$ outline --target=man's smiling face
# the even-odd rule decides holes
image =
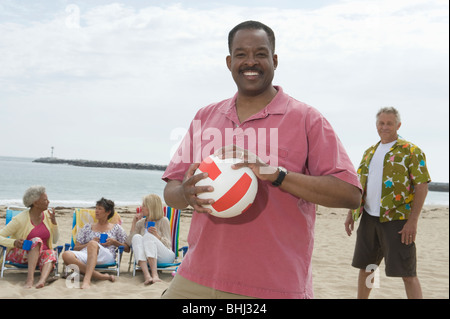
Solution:
[[[261,29],[246,29],[238,31],[233,39],[230,56],[227,56],[227,65],[231,72],[234,80],[237,85],[239,93],[249,96],[255,96],[263,93],[272,87],[272,82],[274,75],[274,70],[277,65],[277,56],[272,51],[269,39],[265,31]]]

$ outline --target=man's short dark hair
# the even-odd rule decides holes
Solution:
[[[230,54],[231,54],[232,46],[233,41],[236,33],[240,30],[261,30],[261,29],[265,31],[268,37],[272,52],[273,55],[275,51],[275,36],[273,30],[269,27],[261,22],[255,21],[249,20],[251,21],[246,21],[241,23],[236,26],[229,32],[228,39],[228,45]]]

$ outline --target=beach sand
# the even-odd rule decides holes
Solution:
[[[315,299],[328,299],[355,298],[358,273],[351,265],[356,236],[356,232],[349,238],[344,229],[344,222],[347,210],[318,207],[315,234],[315,244],[313,256],[313,280]],[[173,277],[169,271],[160,273],[161,282],[148,286],[143,285],[143,276],[139,271],[136,277],[132,277],[132,271],[128,272],[129,253],[124,253],[121,265],[121,273],[114,283],[107,281],[93,281],[90,289],[84,290],[73,288],[67,288],[65,279],[61,278],[41,289],[22,289],[27,273],[11,271],[6,273],[4,278],[0,279],[0,299],[9,298],[26,298],[37,299],[41,298],[88,299],[100,298],[105,299],[121,298],[140,299],[157,299],[168,286]],[[425,206],[422,212],[416,241],[418,260],[418,274],[422,287],[424,298],[434,299],[439,298],[449,299],[449,206]],[[371,298],[388,299],[404,299],[406,296],[401,278],[395,278],[385,277],[384,261],[380,267],[379,278],[379,288],[372,289]],[[70,242],[73,208],[57,208],[56,210],[60,233],[60,237],[57,246]],[[135,207],[120,207],[116,210],[121,214],[125,231],[129,233],[132,218],[135,212]],[[181,220],[180,246],[188,245],[186,239],[189,230],[191,215],[183,212]],[[4,227],[6,207],[0,207],[0,227]],[[62,271],[62,259],[58,270]],[[35,283],[40,276],[36,272]]]

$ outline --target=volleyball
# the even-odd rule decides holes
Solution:
[[[235,169],[231,168],[231,165],[241,160],[234,158],[221,159],[216,156],[211,155],[202,162],[194,174],[204,173],[208,173],[208,177],[199,181],[195,186],[212,186],[215,190],[212,192],[199,193],[197,196],[202,199],[213,199],[216,201],[211,205],[204,205],[204,207],[212,210],[211,214],[217,217],[228,218],[242,214],[251,206],[255,198],[258,188],[258,183],[257,178],[250,168],[246,167]]]

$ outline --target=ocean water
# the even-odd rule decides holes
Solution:
[[[163,171],[80,167],[67,165],[34,163],[31,158],[0,157],[0,205],[18,205],[23,206],[22,199],[24,193],[27,188],[34,185],[42,185],[46,187],[51,207],[61,206],[70,207],[87,207],[94,206],[96,201],[103,197],[113,200],[117,206],[136,205],[140,204],[144,196],[151,193],[157,194],[162,198],[165,182],[161,180]]]
[[[159,195],[162,199],[165,182],[161,180],[162,171],[80,167],[67,165],[35,163],[30,158],[0,157],[0,205],[16,205],[23,206],[22,199],[25,190],[31,185],[42,185],[46,187],[51,207],[61,206],[70,207],[87,207],[94,206],[96,201],[102,197],[113,200],[117,206],[139,205],[143,197],[151,193]],[[429,192],[425,204],[434,205],[449,205],[449,192]]]

